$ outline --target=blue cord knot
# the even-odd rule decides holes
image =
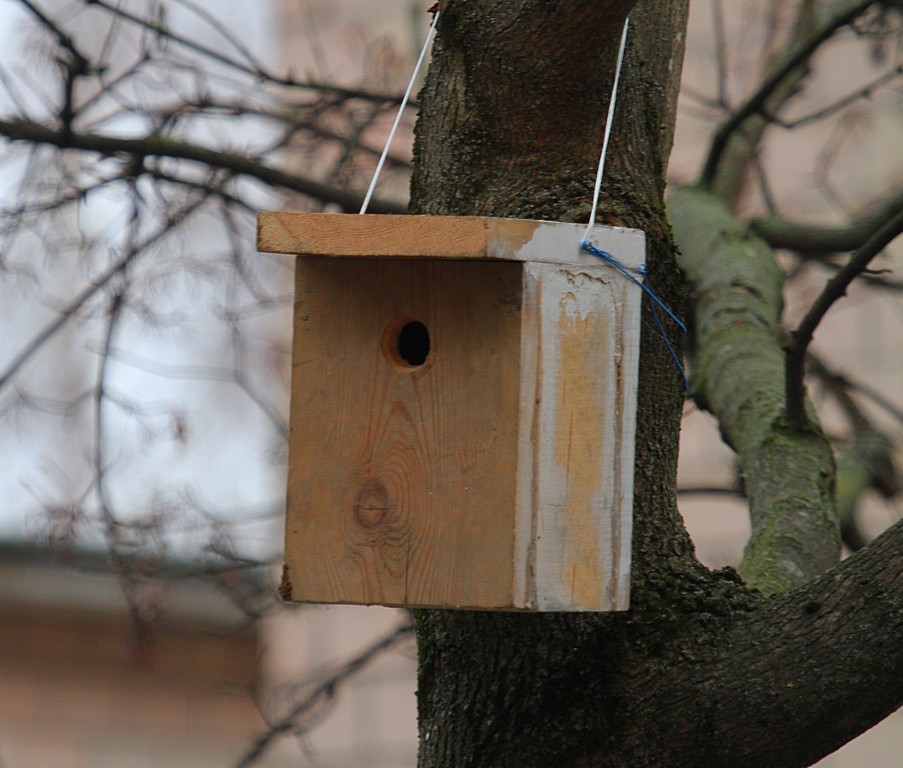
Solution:
[[[600,258],[613,267],[642,289],[651,300],[650,307],[659,332],[679,370],[683,379],[685,392],[688,388],[688,380],[682,363],[678,354],[666,333],[656,307],[661,308],[681,329],[685,335],[687,330],[685,325],[657,296],[645,281],[646,273],[646,267],[645,263],[638,268],[629,270],[609,253],[596,247],[588,240],[584,240],[581,244],[581,249]]]

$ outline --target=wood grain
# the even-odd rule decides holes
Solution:
[[[520,264],[476,264],[461,262],[305,258],[298,262],[290,449],[287,558],[295,600],[447,606],[511,607],[515,478],[520,318],[519,304]],[[393,364],[382,348],[383,331],[397,318],[416,318],[429,329],[431,348],[423,367],[404,370]]]
[[[518,584],[524,607],[540,610],[625,610],[629,604],[629,568],[638,345],[629,343],[638,325],[640,297],[610,268],[579,269],[539,263],[526,267],[523,312],[532,350],[524,351],[521,388],[522,413],[525,417],[530,401],[538,403],[529,422],[522,422],[519,461],[519,487],[530,488],[530,503],[519,505],[517,552],[525,552],[524,577]]]
[[[599,264],[598,258],[579,249],[586,225],[525,220],[478,217],[330,214],[284,212],[262,212],[258,214],[257,246],[259,251],[290,254],[364,258],[414,258],[536,261],[593,267]],[[637,268],[643,263],[642,234],[636,230],[601,226],[593,228],[591,239],[603,243],[627,268]]]

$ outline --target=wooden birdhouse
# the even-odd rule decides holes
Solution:
[[[641,288],[602,260],[579,249],[584,227],[572,224],[475,217],[459,217],[261,213],[257,242],[260,251],[297,254],[284,593],[292,601],[528,611],[619,610],[628,608],[636,396]],[[630,270],[644,261],[644,235],[637,230],[595,227],[590,238]]]

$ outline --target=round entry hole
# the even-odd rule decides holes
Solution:
[[[430,352],[430,336],[426,325],[419,321],[408,318],[401,318],[391,322],[384,333],[382,342],[383,352],[393,364],[406,370],[418,368],[425,363]]]

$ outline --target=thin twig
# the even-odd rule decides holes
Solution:
[[[348,89],[322,83],[295,80],[294,78],[278,76],[266,70],[259,63],[243,64],[215,49],[208,47],[177,34],[163,27],[158,23],[129,12],[104,0],[91,0],[90,5],[102,8],[110,13],[182,46],[192,51],[258,80],[285,87],[305,89],[330,94],[346,99],[359,99],[389,104],[400,104],[401,98],[400,94],[377,93],[359,89]]]
[[[19,0],[19,2],[27,8],[29,12],[37,18],[42,25],[56,37],[60,45],[68,51],[73,58],[79,61],[86,67],[89,63],[88,58],[83,55],[76,46],[71,36],[65,32],[49,17],[39,8],[29,0]]]
[[[848,224],[840,226],[822,226],[795,222],[773,217],[753,220],[750,224],[751,230],[774,248],[788,249],[809,255],[848,252],[860,247],[903,208],[903,185],[886,194]]]
[[[729,93],[727,84],[728,78],[728,71],[726,37],[726,33],[722,2],[721,0],[712,0],[712,8],[714,33],[718,96],[717,105],[725,111],[730,109]]]
[[[810,371],[834,387],[841,387],[855,392],[861,397],[866,399],[898,421],[903,425],[903,409],[888,399],[885,395],[864,382],[831,368],[820,358],[810,353],[808,357]]]
[[[157,135],[148,135],[138,140],[98,134],[59,131],[23,117],[12,120],[0,120],[0,133],[13,141],[27,141],[96,152],[102,154],[124,153],[138,157],[155,156],[195,161],[213,168],[219,168],[258,179],[273,186],[295,191],[317,199],[335,203],[348,212],[358,211],[364,196],[343,190],[300,175],[284,172],[246,155],[220,151]],[[401,204],[383,200],[371,201],[370,211],[374,213],[406,213],[406,207]]]
[[[806,353],[816,328],[832,305],[845,294],[852,281],[864,271],[871,260],[903,231],[903,208],[877,231],[856,251],[852,254],[848,262],[826,285],[822,292],[812,305],[796,330],[790,334],[790,340],[785,347],[785,410],[787,418],[796,425],[802,426],[806,423],[804,382]]]
[[[63,311],[29,342],[0,375],[0,390],[6,385],[43,345],[83,308],[85,304],[107,285],[113,278],[127,268],[131,260],[144,252],[157,241],[169,234],[205,202],[202,197],[172,214],[156,232],[128,251],[104,273],[88,285]]]
[[[295,728],[298,721],[317,706],[333,696],[337,687],[365,667],[377,656],[413,632],[413,624],[406,623],[401,625],[345,664],[338,670],[323,681],[302,701],[293,707],[291,711],[271,726],[269,731],[258,739],[247,753],[236,763],[235,768],[249,768],[271,745],[277,737]]]
[[[859,0],[828,18],[812,35],[807,38],[765,79],[756,92],[721,125],[714,136],[700,179],[701,186],[709,187],[714,180],[729,141],[746,120],[752,116],[761,113],[768,99],[789,75],[808,60],[821,45],[840,29],[848,25],[874,4],[877,0]]]
[[[899,65],[880,76],[858,90],[838,99],[832,103],[801,117],[790,120],[783,120],[775,116],[767,115],[770,121],[781,128],[792,130],[799,127],[828,117],[857,101],[871,96],[880,88],[903,74],[903,65]]]

